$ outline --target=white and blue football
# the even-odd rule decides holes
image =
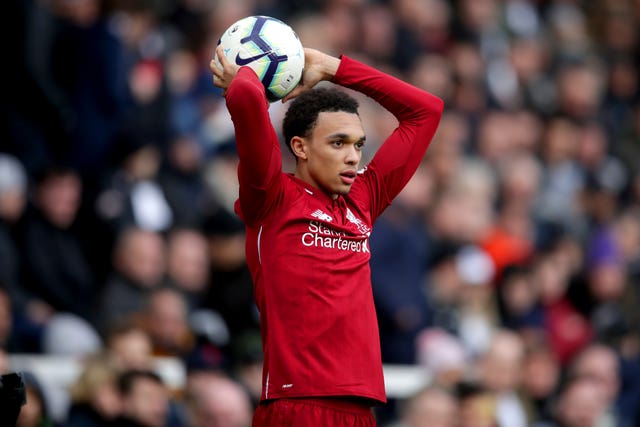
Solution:
[[[230,61],[240,66],[248,66],[254,70],[265,87],[267,99],[271,102],[281,99],[293,90],[300,80],[304,66],[304,52],[303,47],[295,31],[287,24],[277,19],[266,16],[251,16],[239,20],[230,26],[222,35],[218,43],[222,45],[225,57]],[[219,64],[216,53],[215,60]]]

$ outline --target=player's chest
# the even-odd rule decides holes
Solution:
[[[297,204],[274,222],[270,235],[271,240],[277,239],[274,243],[281,251],[292,252],[306,256],[312,254],[321,255],[328,255],[332,258],[351,257],[369,257],[369,238],[371,231],[371,224],[368,216],[355,206],[350,206],[342,200],[335,203],[320,203],[314,199]]]

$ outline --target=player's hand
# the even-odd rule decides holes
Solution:
[[[340,59],[324,53],[318,50],[309,48],[305,48],[305,65],[300,82],[288,95],[283,98],[282,102],[286,102],[311,89],[322,80],[331,80],[335,75],[340,64]]]
[[[214,59],[209,63],[210,69],[213,74],[213,83],[215,86],[223,89],[222,95],[225,96],[228,87],[240,68],[237,64],[228,61],[224,53],[222,45],[220,45],[216,48],[216,52],[220,65],[218,65]]]

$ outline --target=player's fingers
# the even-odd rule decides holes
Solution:
[[[288,94],[284,97],[282,99],[282,103],[285,103],[290,100],[294,98],[298,95],[297,92],[297,88],[293,90]]]
[[[284,103],[292,99],[309,90],[310,88],[307,86],[303,84],[299,84],[299,85],[295,87],[292,91],[283,98],[282,101]]]
[[[210,69],[214,76],[221,77],[223,72],[218,65],[215,60],[211,60],[209,66]]]
[[[224,49],[222,45],[218,45],[216,49],[216,53],[219,61],[223,68],[227,66],[228,64],[227,58],[224,54]]]
[[[214,75],[213,78],[213,82],[214,86],[222,88],[224,88],[223,82],[220,76]]]

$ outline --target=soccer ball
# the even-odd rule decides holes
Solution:
[[[248,66],[255,71],[265,88],[267,99],[271,102],[281,99],[293,90],[300,80],[304,64],[304,51],[301,43],[297,35],[292,28],[280,20],[266,16],[251,16],[239,20],[230,26],[223,34],[217,44],[223,46],[225,56],[229,61],[241,66]],[[220,64],[216,53],[215,62]]]

